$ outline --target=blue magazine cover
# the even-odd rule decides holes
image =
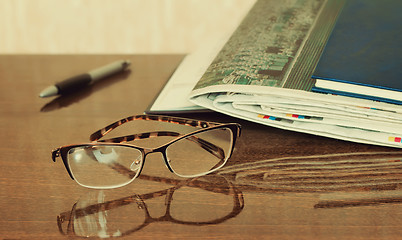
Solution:
[[[316,81],[313,91],[368,99],[396,104],[402,104],[402,51],[401,47],[402,39],[402,30],[401,26],[402,20],[402,1],[398,0],[347,0],[344,6],[317,66],[312,76]]]

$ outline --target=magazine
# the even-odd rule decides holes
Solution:
[[[311,90],[315,83],[311,76],[335,23],[344,1],[330,0],[292,0],[286,1],[258,0],[239,26],[225,43],[217,54],[201,52],[198,67],[193,73],[192,77],[182,78],[180,73],[192,74],[189,68],[176,71],[169,83],[172,87],[177,80],[188,83],[187,108],[191,108],[191,104],[239,118],[279,128],[356,142],[395,147],[402,147],[402,106],[362,99],[312,92]],[[189,55],[190,62],[197,62],[197,55]]]

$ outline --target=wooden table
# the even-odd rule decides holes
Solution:
[[[176,177],[164,167],[160,155],[155,155],[148,159],[140,178],[129,185],[115,190],[92,190],[81,187],[70,179],[61,161],[54,163],[51,159],[51,150],[62,145],[88,141],[89,134],[120,118],[143,113],[182,59],[181,55],[95,55],[87,56],[65,55],[1,55],[0,60],[0,142],[0,179],[1,183],[0,202],[0,239],[65,239],[77,236],[119,236],[123,239],[307,239],[401,239],[402,233],[402,162],[402,150],[353,143],[271,128],[235,119],[215,113],[203,114],[182,114],[187,117],[226,122],[239,122],[244,128],[232,158],[220,173],[188,181]],[[42,99],[37,96],[43,88],[62,79],[81,73],[118,59],[128,59],[132,61],[131,72],[117,75],[73,95],[59,98]]]

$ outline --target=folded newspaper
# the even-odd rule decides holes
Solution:
[[[314,82],[311,76],[345,0],[290,0],[286,1],[258,0],[236,30],[231,35],[219,51],[210,48],[189,56],[176,71],[156,101],[172,107],[171,102],[166,100],[169,95],[181,102],[178,109],[184,110],[206,108],[232,116],[275,127],[355,142],[396,147],[402,147],[402,106],[361,99],[311,92]],[[181,101],[177,93],[185,93],[189,100]],[[157,108],[149,112],[159,112]]]

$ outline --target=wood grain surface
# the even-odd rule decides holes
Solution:
[[[132,115],[143,113],[182,59],[182,55],[0,55],[0,190],[0,239],[67,239],[83,237],[103,238],[114,237],[121,239],[218,239],[402,239],[402,150],[348,142],[282,130],[247,122],[215,113],[181,114],[185,117],[225,122],[239,122],[242,126],[242,134],[228,163],[220,172],[195,179],[184,179],[176,177],[165,167],[161,156],[157,154],[149,156],[140,178],[127,186],[113,190],[92,190],[81,187],[70,178],[61,161],[52,162],[51,150],[62,145],[87,142],[91,133],[119,119]],[[131,71],[109,78],[69,96],[44,99],[38,97],[39,92],[48,85],[118,59],[128,59],[132,62]]]

